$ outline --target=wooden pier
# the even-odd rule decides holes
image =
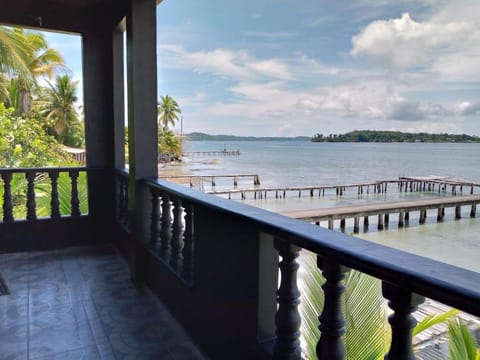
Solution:
[[[388,227],[390,214],[398,213],[398,227],[404,227],[409,221],[411,212],[418,212],[420,225],[424,223],[427,217],[427,210],[433,209],[437,209],[437,221],[443,221],[446,208],[455,208],[455,219],[461,218],[461,210],[462,206],[470,206],[470,217],[476,217],[476,208],[480,201],[480,195],[467,195],[456,197],[445,197],[439,198],[396,202],[376,203],[343,207],[326,208],[309,210],[293,211],[283,212],[284,215],[310,222],[315,222],[318,226],[321,221],[328,221],[328,228],[333,229],[335,220],[340,220],[340,228],[344,231],[346,219],[350,218],[354,220],[354,233],[359,233],[359,228],[360,218],[364,218],[364,225],[368,230],[369,220],[369,216],[378,216],[378,222],[377,226],[378,230],[382,230],[386,227]]]
[[[203,151],[189,152],[185,152],[184,151],[183,156],[193,157],[194,156],[220,156],[218,155],[227,156],[236,156],[240,155],[240,150],[229,150],[223,149],[225,150],[217,151]]]
[[[337,196],[343,196],[348,192],[355,192],[359,195],[372,193],[377,194],[384,194],[388,192],[389,186],[396,186],[399,192],[436,192],[444,194],[461,195],[466,191],[471,195],[475,193],[474,188],[480,188],[480,183],[454,178],[434,176],[426,177],[399,177],[399,179],[383,180],[367,183],[362,183],[338,185],[288,186],[290,187],[266,187],[262,188],[258,187],[242,189],[220,190],[213,189],[208,193],[218,195],[227,195],[230,200],[234,195],[239,195],[241,200],[247,200],[247,195],[251,195],[255,199],[265,199],[270,196],[276,198],[283,198],[293,193],[299,197],[306,196],[323,196],[330,191],[334,191]]]
[[[204,186],[206,182],[211,186],[211,191],[214,191],[218,181],[223,181],[228,180],[233,181],[233,189],[237,189],[239,182],[243,179],[251,179],[253,186],[260,186],[260,179],[258,174],[224,174],[220,175],[172,175],[160,176],[158,177],[172,181],[183,182],[180,180],[187,180],[190,186],[190,187],[199,189],[200,191],[204,191]]]

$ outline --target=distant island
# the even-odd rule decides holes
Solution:
[[[186,138],[191,141],[309,141],[311,138],[307,136],[287,137],[262,137],[246,136],[224,135],[211,135],[203,133],[197,132],[192,132],[194,133],[185,134]]]
[[[327,136],[318,133],[311,137],[309,141],[316,142],[388,142],[406,142],[413,143],[417,142],[422,143],[480,143],[480,137],[461,134],[462,135],[442,133],[444,134],[414,133],[410,133],[395,131],[357,130],[343,134],[331,134]]]

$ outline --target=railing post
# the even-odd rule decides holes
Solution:
[[[342,338],[345,333],[345,320],[343,315],[341,302],[345,289],[343,281],[349,269],[333,261],[317,256],[317,264],[326,280],[322,287],[324,294],[324,305],[322,313],[319,317],[320,324],[319,327],[321,335],[316,348],[317,357],[320,359],[337,360],[344,360],[346,351],[344,343]]]
[[[154,188],[150,188],[152,199],[151,198],[152,206],[151,212],[150,235],[150,247],[155,250],[159,244],[160,226],[159,228],[160,222],[160,203],[159,198],[160,194],[159,190]]]
[[[79,201],[78,192],[78,186],[77,179],[78,181],[79,171],[77,170],[70,170],[69,172],[71,180],[71,213],[72,217],[79,217],[80,215]]]
[[[27,204],[26,202],[27,212],[26,219],[29,220],[34,220],[37,218],[36,213],[35,188],[34,190],[34,186],[35,186],[34,182],[36,174],[35,171],[27,171],[25,175],[25,176],[27,180]]]
[[[382,291],[383,295],[388,301],[388,305],[394,312],[389,316],[389,320],[392,330],[392,339],[389,352],[385,356],[384,360],[412,360],[416,359],[413,351],[412,338],[413,329],[416,324],[416,319],[410,314],[416,310],[417,306],[424,302],[424,297],[413,293],[390,283],[384,281],[382,284]]]
[[[51,180],[51,199],[50,203],[51,211],[51,218],[56,219],[60,218],[59,201],[58,184],[58,180],[59,174],[57,170],[52,170],[48,172],[50,180]]]
[[[172,236],[172,232],[171,228],[172,224],[170,199],[169,196],[166,192],[162,192],[161,195],[162,201],[161,205],[162,209],[161,221],[160,240],[161,238],[160,249],[160,255],[163,259],[167,261],[170,257],[170,241]]]
[[[185,218],[184,242],[183,253],[183,263],[182,278],[189,283],[193,282],[194,256],[194,208],[192,204],[188,202],[184,202]]]
[[[7,172],[9,173],[2,173],[1,177],[2,177],[4,184],[4,190],[3,213],[3,221],[6,223],[10,223],[14,221],[13,212],[13,201],[12,197],[11,188],[12,172]]]
[[[300,293],[297,286],[297,272],[299,265],[295,259],[298,257],[300,248],[276,237],[274,245],[282,259],[279,265],[281,273],[281,282],[277,294],[278,309],[275,318],[277,340],[275,344],[273,356],[274,359],[289,359],[287,360],[301,359],[300,332],[301,318],[298,309]]]
[[[174,208],[173,209],[173,221],[172,228],[171,249],[171,253],[170,264],[177,273],[181,273],[181,269],[183,261],[182,253],[183,241],[183,223],[182,218],[183,212],[182,203],[181,199],[176,197],[173,201]]]

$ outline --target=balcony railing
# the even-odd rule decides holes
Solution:
[[[151,194],[149,230],[143,241],[147,254],[143,263],[146,281],[160,296],[189,331],[195,340],[215,358],[226,356],[230,358],[255,358],[272,357],[276,359],[297,359],[301,358],[299,305],[300,293],[297,285],[298,253],[303,248],[318,255],[318,267],[326,280],[323,286],[325,301],[322,313],[318,314],[321,333],[317,347],[317,356],[321,359],[344,359],[345,349],[342,338],[345,332],[345,322],[340,305],[344,290],[343,279],[350,268],[373,276],[382,281],[382,292],[392,310],[389,320],[393,337],[387,359],[415,359],[412,344],[412,332],[415,322],[412,313],[427,297],[476,316],[480,316],[480,274],[471,271],[332,231],[307,223],[233,201],[198,192],[187,187],[157,179],[143,182]],[[277,286],[279,269],[281,281]]]
[[[0,169],[0,225],[2,229],[0,239],[0,253],[13,251],[32,250],[62,246],[75,243],[75,232],[80,237],[87,234],[83,231],[75,231],[76,227],[85,229],[88,214],[87,173],[95,170],[82,167],[58,167],[54,168],[28,168]]]
[[[480,316],[480,277],[478,273],[325,229],[308,223],[158,179],[140,181],[137,187],[150,198],[138,202],[136,211],[145,215],[142,223],[137,217],[133,228],[129,211],[129,176],[120,170],[117,174],[117,222],[122,232],[112,232],[114,240],[122,235],[127,243],[135,239],[138,243],[122,248],[134,253],[132,266],[151,289],[155,291],[196,342],[212,358],[247,359],[297,359],[301,357],[299,304],[301,295],[297,285],[298,254],[303,248],[317,255],[318,270],[326,280],[322,287],[325,300],[322,312],[318,314],[321,335],[318,340],[317,353],[319,359],[343,359],[345,350],[343,339],[345,320],[340,305],[344,290],[343,279],[350,268],[370,275],[382,281],[383,294],[392,310],[391,318],[392,340],[387,359],[414,359],[411,332],[415,322],[411,313],[427,297],[476,316]],[[86,168],[38,168],[34,169],[0,169],[0,187],[2,206],[0,252],[37,248],[50,238],[64,246],[72,243],[71,236],[88,241],[89,216],[82,209],[87,209],[78,180],[94,170]],[[93,234],[105,229],[106,223],[99,220]],[[47,202],[47,211],[38,204]]]

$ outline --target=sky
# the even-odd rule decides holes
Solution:
[[[340,133],[356,130],[389,130],[415,132],[480,134],[480,1],[476,0],[337,0],[255,0],[231,1],[165,0],[157,6],[157,27],[158,95],[169,95],[177,100],[182,110],[184,133],[197,131],[206,133],[263,136],[291,136]],[[50,45],[62,53],[75,78],[81,82],[81,42],[79,36],[69,36],[50,33],[47,37]]]

